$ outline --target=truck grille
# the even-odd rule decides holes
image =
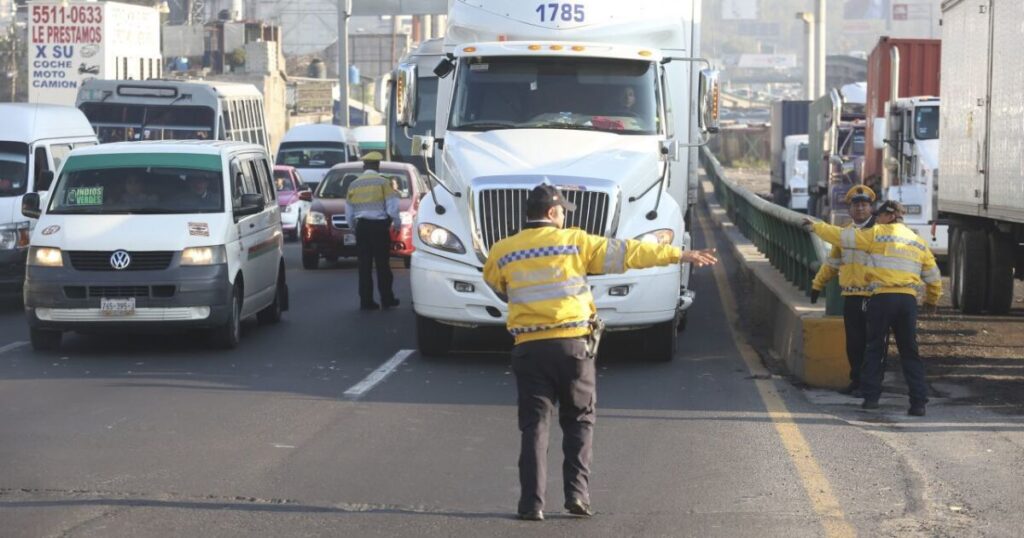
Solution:
[[[497,242],[520,231],[525,220],[525,212],[528,189],[489,189],[480,191],[477,213],[478,229],[485,248],[489,249]],[[566,228],[579,228],[591,234],[603,235],[607,232],[609,208],[609,194],[602,192],[575,190],[563,190],[565,197],[577,206],[577,210],[567,213]]]
[[[74,269],[81,271],[115,271],[110,262],[113,251],[69,251],[70,262]],[[169,267],[174,255],[174,251],[146,251],[142,252],[129,252],[131,262],[123,271],[164,270]]]

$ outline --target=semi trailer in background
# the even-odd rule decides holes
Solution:
[[[865,146],[865,100],[863,83],[856,83],[833,89],[810,105],[808,124],[809,141],[808,186],[809,190],[808,213],[833,224],[842,225],[849,222],[848,207],[845,201],[846,194],[853,186],[861,183]]]
[[[807,186],[806,179],[798,184],[787,181],[786,152],[786,141],[790,136],[808,134],[808,118],[810,102],[801,100],[795,101],[780,100],[772,103],[770,121],[770,167],[772,200],[777,204],[792,209],[807,210]]]

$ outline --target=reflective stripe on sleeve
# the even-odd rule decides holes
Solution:
[[[603,269],[604,274],[615,274],[625,272],[625,259],[627,247],[627,243],[623,240],[617,239],[608,239]]]
[[[925,283],[930,284],[935,283],[941,281],[941,274],[938,268],[936,267],[926,271],[922,274],[922,278]]]

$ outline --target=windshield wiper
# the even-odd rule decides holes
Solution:
[[[500,129],[515,129],[520,127],[512,123],[502,122],[482,122],[471,122],[454,127],[450,130],[463,131],[486,131]]]

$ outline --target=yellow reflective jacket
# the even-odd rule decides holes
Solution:
[[[830,280],[838,274],[841,291],[843,296],[871,296],[867,272],[871,262],[870,254],[857,249],[852,236],[847,231],[846,235],[841,235],[842,246],[833,245],[829,255],[821,266],[812,283],[812,289],[819,291],[824,290]],[[848,229],[869,229],[855,227],[852,223],[844,227],[844,232]]]
[[[508,330],[515,338],[516,344],[537,340],[586,336],[590,333],[589,321],[597,311],[586,277],[589,274],[621,273],[627,270],[668,265],[679,262],[683,251],[676,246],[648,244],[633,240],[622,240],[590,235],[579,229],[562,229],[549,225],[534,225],[495,244],[491,249],[484,267],[484,279],[493,290],[508,301]]]
[[[358,219],[379,220],[384,220],[390,217],[393,222],[398,222],[400,218],[399,209],[399,197],[388,178],[374,171],[367,170],[351,183],[346,194],[346,214],[353,227]]]
[[[926,291],[925,304],[936,305],[942,293],[941,276],[933,255],[929,248],[913,230],[900,223],[882,225],[877,223],[873,228],[862,230],[834,226],[818,221],[814,226],[814,232],[830,244],[846,248],[844,244],[853,244],[855,249],[870,254],[870,267],[865,268],[868,285],[872,295],[884,293],[898,293],[916,295],[922,291]]]

